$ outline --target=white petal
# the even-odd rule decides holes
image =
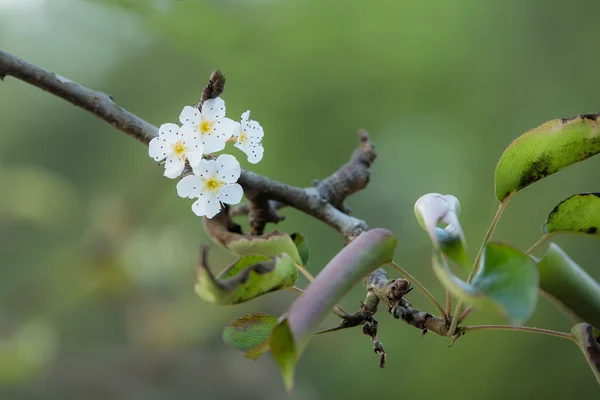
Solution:
[[[202,216],[206,215],[206,212],[207,200],[204,192],[199,197],[197,201],[195,201],[192,205],[192,209],[194,213],[198,216]]]
[[[207,198],[206,205],[205,214],[207,218],[211,218],[215,216],[221,209],[221,204],[216,195],[212,192],[206,192],[206,200]]]
[[[163,138],[157,137],[150,141],[149,146],[149,156],[153,158],[156,161],[160,161],[172,154],[172,145]]]
[[[257,121],[252,120],[248,122],[248,127],[246,131],[248,137],[252,137],[261,138],[264,136],[264,132],[262,127],[261,126]]]
[[[180,128],[177,124],[169,123],[165,123],[167,124],[162,124],[159,129],[159,137],[160,137],[169,141],[175,141],[177,138]]]
[[[212,134],[210,135],[204,135],[202,139],[205,154],[209,154],[215,152],[221,151],[225,148],[226,140],[222,140],[217,138]]]
[[[242,125],[245,125],[249,119],[250,117],[250,110],[247,110],[247,111],[243,113],[241,117]]]
[[[235,183],[239,178],[241,171],[241,167],[239,163],[235,157],[231,155],[227,154],[222,154],[217,158],[216,163],[215,173],[219,179],[228,184]]]
[[[172,156],[168,156],[165,163],[165,167],[164,176],[172,179],[176,178],[181,175],[185,165],[184,161],[180,157]]]
[[[193,175],[188,175],[181,179],[176,186],[178,195],[183,198],[193,198],[198,197],[200,192],[202,188],[202,183],[199,176]]]
[[[220,97],[216,97],[218,98],[206,100],[202,105],[202,116],[210,120],[217,120],[225,117],[226,110],[224,101]]]
[[[196,125],[200,123],[200,113],[198,109],[190,106],[185,106],[180,115],[179,119],[182,125]]]
[[[202,159],[197,166],[193,168],[195,174],[200,176],[203,178],[211,178],[214,173],[215,166],[215,162],[214,160],[210,160]]]
[[[212,129],[211,135],[221,140],[225,141],[232,137],[236,132],[239,132],[240,124],[228,118],[223,118],[218,120],[213,124]]]
[[[196,130],[194,126],[182,126],[181,130],[180,131],[180,137],[183,142],[189,147],[193,144],[197,144],[201,142],[201,136],[198,130]]]
[[[247,154],[248,160],[250,163],[255,164],[259,162],[263,158],[264,152],[264,148],[263,146],[259,144],[260,145],[250,145],[246,146],[245,153]]]
[[[218,191],[219,200],[224,203],[231,204],[236,204],[240,202],[243,196],[243,190],[240,184],[231,184],[230,185],[226,185],[220,188],[219,193]]]
[[[191,167],[194,168],[199,165],[200,161],[202,160],[203,154],[202,146],[200,143],[200,150],[189,151],[185,154],[188,161]]]

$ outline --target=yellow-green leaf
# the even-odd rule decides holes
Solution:
[[[550,214],[544,227],[544,232],[549,233],[568,232],[589,234],[594,235],[600,234],[600,193],[586,193],[574,195],[570,197],[558,204]]]
[[[495,175],[496,196],[501,202],[513,193],[526,187],[568,166],[586,159],[600,152],[600,138],[598,125],[600,113],[579,115],[573,118],[557,119],[548,122],[523,134],[511,143],[502,155],[497,165]]]
[[[587,361],[599,384],[600,384],[600,331],[587,323],[580,323],[572,328],[571,332],[575,340],[584,354]]]
[[[195,288],[196,293],[204,300],[215,304],[225,305],[242,303],[267,293],[293,286],[297,279],[298,273],[296,266],[292,258],[286,254],[281,254],[272,259],[262,255],[247,255],[240,258],[215,278],[207,265],[207,258],[205,249],[198,273],[198,278]]]
[[[255,360],[268,350],[268,339],[274,326],[277,324],[277,318],[269,314],[257,313],[244,315],[231,323],[224,329],[222,335],[223,341],[237,349],[246,352],[245,357]]]

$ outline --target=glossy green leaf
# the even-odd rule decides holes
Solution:
[[[558,204],[550,214],[544,227],[545,233],[569,232],[589,234],[593,235],[600,234],[600,193],[585,193],[572,196]]]
[[[363,233],[357,238],[346,246],[330,261],[306,290],[292,305],[284,315],[272,333],[270,339],[270,345],[271,351],[281,369],[287,390],[291,392],[295,365],[318,324],[322,321],[336,303],[357,283],[374,270],[392,260],[397,241],[395,237],[388,231],[383,229],[374,229]]]
[[[308,244],[305,238],[302,234],[298,233],[292,233],[291,237],[298,251],[303,266],[307,264],[309,259],[310,251]]]
[[[455,296],[469,304],[495,311],[507,316],[515,324],[521,324],[529,318],[535,309],[537,301],[539,286],[538,272],[534,262],[524,253],[506,245],[495,243],[487,243],[476,274],[470,283],[464,282],[453,274],[441,254],[436,254],[433,261],[435,273],[445,287],[449,289]]]
[[[600,327],[600,285],[571,259],[558,245],[551,243],[546,254],[538,264],[540,279],[540,289],[553,300],[562,309],[567,312],[578,321],[585,321]]]
[[[245,357],[255,360],[268,350],[268,339],[274,326],[277,324],[277,318],[271,315],[259,313],[254,313],[242,316],[231,323],[225,328],[222,334],[222,338],[225,343],[230,345],[239,350],[246,352]],[[248,351],[255,349],[252,353]]]
[[[281,254],[272,259],[262,255],[247,255],[240,258],[215,278],[207,265],[205,250],[199,270],[197,282],[195,288],[196,293],[204,300],[215,304],[225,305],[242,303],[267,293],[293,286],[298,276],[296,265],[290,256],[286,254]]]
[[[509,195],[530,185],[568,166],[586,159],[600,152],[600,138],[598,124],[600,114],[587,114],[565,119],[555,119],[529,131],[514,140],[503,153],[497,165],[495,175],[496,197],[503,202]]]
[[[600,331],[587,323],[580,323],[572,328],[571,333],[582,351],[591,369],[600,385]]]

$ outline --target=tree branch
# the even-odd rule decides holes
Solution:
[[[361,130],[360,139],[361,143],[349,163],[314,187],[300,188],[285,184],[243,169],[239,180],[250,203],[249,211],[254,233],[262,233],[266,222],[277,222],[282,219],[276,215],[275,207],[271,207],[271,200],[293,207],[326,223],[344,236],[348,242],[367,229],[365,222],[355,218],[342,211],[342,204],[347,196],[365,187],[368,182],[370,166],[376,155],[366,133]],[[3,51],[0,49],[0,79],[11,76],[37,87],[82,108],[141,142],[147,144],[158,134],[158,128],[116,104],[111,97],[101,92],[94,91]],[[220,95],[224,88],[224,76],[216,70],[211,76],[208,86],[203,90],[202,101]]]

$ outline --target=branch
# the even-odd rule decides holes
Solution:
[[[343,202],[347,196],[365,187],[369,179],[369,168],[376,155],[365,131],[360,132],[360,145],[352,157],[351,161],[331,176],[318,183],[317,187],[301,188],[291,186],[243,169],[239,180],[250,203],[249,212],[254,233],[262,233],[267,222],[277,222],[281,219],[271,205],[273,201],[293,207],[324,222],[343,235],[348,243],[368,228],[364,221],[354,218],[344,211]],[[94,91],[3,51],[0,49],[0,79],[11,76],[37,87],[82,108],[141,142],[147,144],[158,134],[158,128],[116,104],[111,97],[101,92]],[[203,90],[202,101],[220,95],[224,88],[224,77],[218,70],[212,74],[208,86]]]

